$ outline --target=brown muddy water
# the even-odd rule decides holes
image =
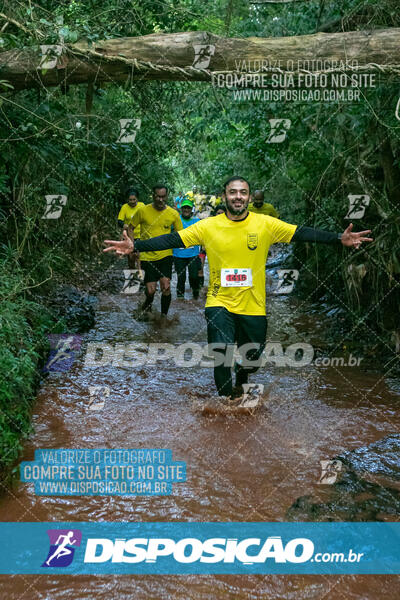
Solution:
[[[44,380],[35,405],[33,417],[34,431],[25,446],[23,460],[33,460],[35,448],[165,448],[173,450],[173,459],[187,461],[187,482],[174,485],[173,495],[165,497],[35,497],[32,484],[20,483],[0,499],[0,521],[285,521],[287,511],[297,498],[311,493],[315,498],[324,497],[324,486],[319,485],[320,461],[373,442],[399,431],[400,417],[397,410],[400,383],[383,372],[367,372],[360,367],[314,367],[295,368],[266,366],[250,379],[266,386],[265,407],[254,416],[229,416],[205,417],[193,411],[190,398],[193,393],[203,397],[215,393],[211,368],[178,368],[171,362],[126,369],[106,365],[96,368],[83,365],[87,342],[123,343],[136,342],[206,342],[204,298],[194,302],[188,289],[185,300],[177,300],[174,288],[168,324],[161,326],[158,319],[140,323],[131,317],[139,298],[115,292],[99,294],[96,327],[84,335],[83,351],[68,373],[52,373]],[[98,576],[17,575],[0,577],[2,599],[56,600],[71,598],[75,600],[126,599],[248,599],[269,598],[290,600],[313,599],[396,599],[400,597],[400,581],[395,576],[205,576]],[[325,343],[326,319],[311,311],[308,304],[291,297],[270,296],[268,300],[269,340],[280,341],[284,346],[293,342]],[[101,411],[88,410],[89,386],[109,385],[111,394]],[[157,294],[153,309],[159,311],[160,300]]]

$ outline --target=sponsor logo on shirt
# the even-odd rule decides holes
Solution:
[[[248,233],[247,236],[247,245],[248,249],[253,250],[254,250],[257,248],[258,244],[258,234],[256,233]]]

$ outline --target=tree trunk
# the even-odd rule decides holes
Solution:
[[[97,42],[90,47],[85,41],[63,47],[63,53],[54,60],[55,67],[41,68],[42,51],[38,48],[18,49],[0,53],[0,79],[8,81],[17,90],[41,86],[45,87],[93,82],[97,83],[126,81],[130,77],[134,80],[210,80],[217,72],[236,72],[246,70],[259,70],[268,66],[295,72],[302,68],[307,69],[307,61],[327,61],[330,65],[341,62],[344,72],[352,69],[347,65],[357,63],[366,73],[380,67],[398,67],[397,71],[400,75],[400,28],[370,31],[358,31],[330,34],[326,33],[282,38],[225,38],[205,32],[187,32],[167,34],[153,34],[140,37],[114,39]],[[205,67],[195,60],[195,45],[211,47],[209,64]]]

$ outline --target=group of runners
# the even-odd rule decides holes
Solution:
[[[118,215],[118,225],[129,234],[135,245],[135,250],[128,255],[128,264],[130,269],[139,271],[143,269],[145,276],[146,299],[141,308],[145,312],[151,310],[157,282],[160,281],[162,297],[170,296],[170,283],[173,266],[177,274],[177,298],[184,298],[187,274],[194,299],[198,300],[200,288],[204,286],[204,265],[206,254],[204,247],[197,245],[192,247],[161,251],[139,253],[136,248],[139,239],[149,239],[163,233],[170,228],[175,231],[180,231],[179,218],[184,229],[204,218],[225,213],[226,209],[220,198],[210,197],[218,201],[206,205],[206,195],[180,192],[174,201],[175,220],[168,204],[168,188],[164,186],[154,186],[151,208],[144,210],[145,204],[139,200],[139,189],[132,187],[128,188],[126,201],[121,208]],[[249,204],[248,211],[275,217],[280,216],[271,203],[265,203],[263,190],[256,190],[252,196],[254,200]],[[161,315],[167,315],[170,301],[161,299]],[[204,198],[204,202],[195,203],[196,198]]]
[[[267,329],[265,275],[265,266],[270,246],[277,243],[310,242],[337,244],[357,248],[364,242],[370,242],[369,230],[355,233],[351,223],[342,234],[291,224],[281,220],[273,206],[264,202],[264,193],[258,190],[251,195],[250,183],[243,177],[233,176],[223,184],[222,203],[218,214],[201,220],[194,216],[192,202],[183,200],[181,204],[181,215],[167,204],[168,188],[164,185],[154,185],[152,204],[140,204],[137,190],[130,190],[127,204],[121,210],[119,218],[123,231],[122,240],[105,240],[105,252],[113,251],[120,255],[127,255],[132,264],[140,256],[141,266],[145,274],[145,300],[140,309],[144,311],[151,309],[158,281],[161,289],[161,314],[167,315],[171,300],[171,281],[173,252],[178,275],[178,296],[183,294],[187,267],[194,297],[197,298],[199,289],[195,275],[198,271],[200,249],[204,247],[209,263],[209,280],[205,312],[208,342],[219,353],[226,355],[228,348],[236,344],[241,357],[234,365],[235,381],[233,385],[231,366],[222,359],[214,368],[214,377],[219,396],[237,397],[243,395],[243,384],[247,383],[249,374],[256,371],[265,346]],[[129,208],[134,208],[134,214],[129,217]],[[190,270],[190,264],[196,265]]]

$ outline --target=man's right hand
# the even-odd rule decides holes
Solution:
[[[123,237],[122,241],[106,240],[103,242],[109,246],[102,251],[104,252],[115,251],[119,255],[127,255],[131,254],[134,250],[134,244],[132,240],[128,235],[127,231],[123,229]]]

